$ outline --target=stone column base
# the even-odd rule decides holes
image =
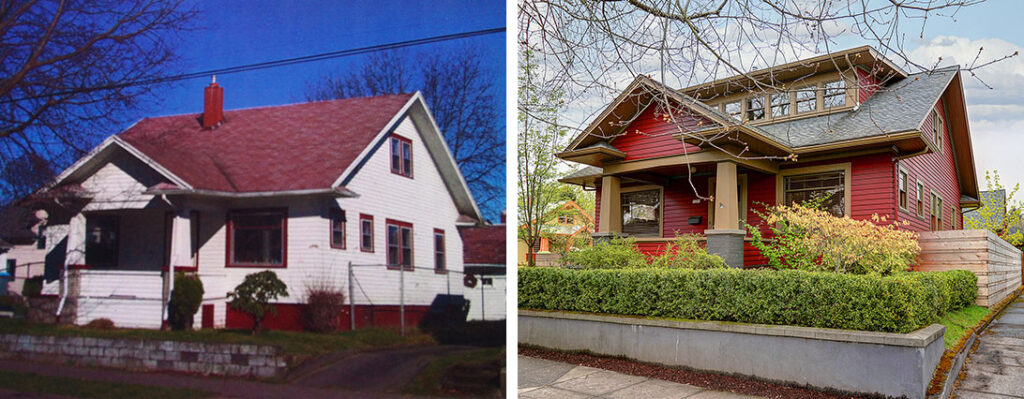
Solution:
[[[712,230],[705,230],[707,241],[706,248],[709,253],[717,255],[723,258],[726,264],[731,267],[742,268],[743,264],[745,230],[721,229],[714,229]]]
[[[617,233],[609,232],[600,232],[596,233],[590,233],[593,240],[593,245],[595,245],[609,241],[618,235]]]

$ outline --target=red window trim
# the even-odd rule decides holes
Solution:
[[[359,233],[360,231],[359,239],[360,251],[370,253],[375,253],[375,245],[373,232],[374,228],[374,220],[372,215],[360,214],[359,219]],[[370,244],[369,248],[363,247],[363,221],[370,221],[370,235],[369,233],[370,240]]]
[[[431,237],[434,242],[435,247],[433,252],[434,266],[434,270],[435,274],[448,274],[447,264],[448,258],[447,253],[447,249],[446,236],[444,230],[442,229],[435,228]],[[436,260],[437,253],[436,240],[439,233],[442,237],[442,246],[441,248],[443,253],[444,259],[443,269],[438,270]]]
[[[348,236],[347,233],[347,222],[343,219],[346,219],[345,210],[334,208],[329,209],[329,219],[328,228],[329,237],[328,235],[329,246],[334,249],[346,249]],[[342,222],[342,241],[340,246],[335,244],[334,239],[334,216],[339,216],[343,218]]]
[[[414,271],[415,267],[414,261],[415,257],[414,252],[415,245],[414,232],[415,231],[412,223],[404,222],[391,219],[386,219],[385,233],[386,253],[385,252],[387,269],[392,270],[400,270],[402,267],[400,263],[392,265],[389,258],[387,259],[390,253],[390,249],[388,243],[389,234],[388,230],[391,225],[400,227],[398,236],[399,244],[398,256],[401,258],[401,250],[402,248],[400,244],[401,238],[401,227],[408,227],[413,236],[410,241],[410,256],[412,259],[409,266],[404,269]]]
[[[414,157],[411,140],[402,136],[393,133],[389,142],[389,166],[392,173],[398,175],[412,179],[414,174],[413,164],[414,165],[413,157]],[[399,144],[399,157],[400,161],[397,169],[395,168],[391,158],[395,155],[391,153],[392,149],[391,140],[395,140],[400,142],[409,146],[409,174],[404,174],[404,158],[401,153],[403,147]]]
[[[229,210],[226,214],[226,233],[225,267],[238,268],[287,268],[288,248],[288,207],[279,207],[277,208],[257,208],[235,209]],[[257,212],[275,212],[283,214],[282,223],[282,263],[278,265],[235,264],[231,262],[233,248],[232,243],[232,234],[233,228],[231,218],[232,214],[245,213],[255,213]]]

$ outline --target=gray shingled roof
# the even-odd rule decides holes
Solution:
[[[802,147],[901,132],[917,129],[958,70],[957,65],[930,72],[924,72],[910,75],[906,78],[888,85],[861,104],[858,110],[786,121],[758,126],[774,138],[793,147]]]
[[[562,178],[564,179],[568,179],[584,177],[597,176],[601,176],[603,172],[603,168],[591,166],[587,166],[582,169],[578,171],[572,173]]]

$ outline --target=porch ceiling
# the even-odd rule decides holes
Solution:
[[[761,172],[773,174],[778,172],[778,163],[765,159],[759,159],[760,155],[756,154],[739,158],[719,150],[705,150],[699,152],[663,157],[613,163],[606,163],[603,168],[603,175],[619,175],[656,170],[663,168],[695,166],[702,164],[713,164],[719,162],[732,162],[744,167]]]

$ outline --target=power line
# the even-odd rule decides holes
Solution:
[[[150,78],[96,86],[90,88],[69,90],[41,95],[28,96],[0,101],[0,104],[7,104],[20,101],[67,95],[85,91],[97,91],[155,84],[206,77],[212,75],[224,75],[305,63],[388,50],[415,46],[505,32],[506,27],[501,27],[409,40],[336,51],[271,61],[181,74],[157,78]]]

